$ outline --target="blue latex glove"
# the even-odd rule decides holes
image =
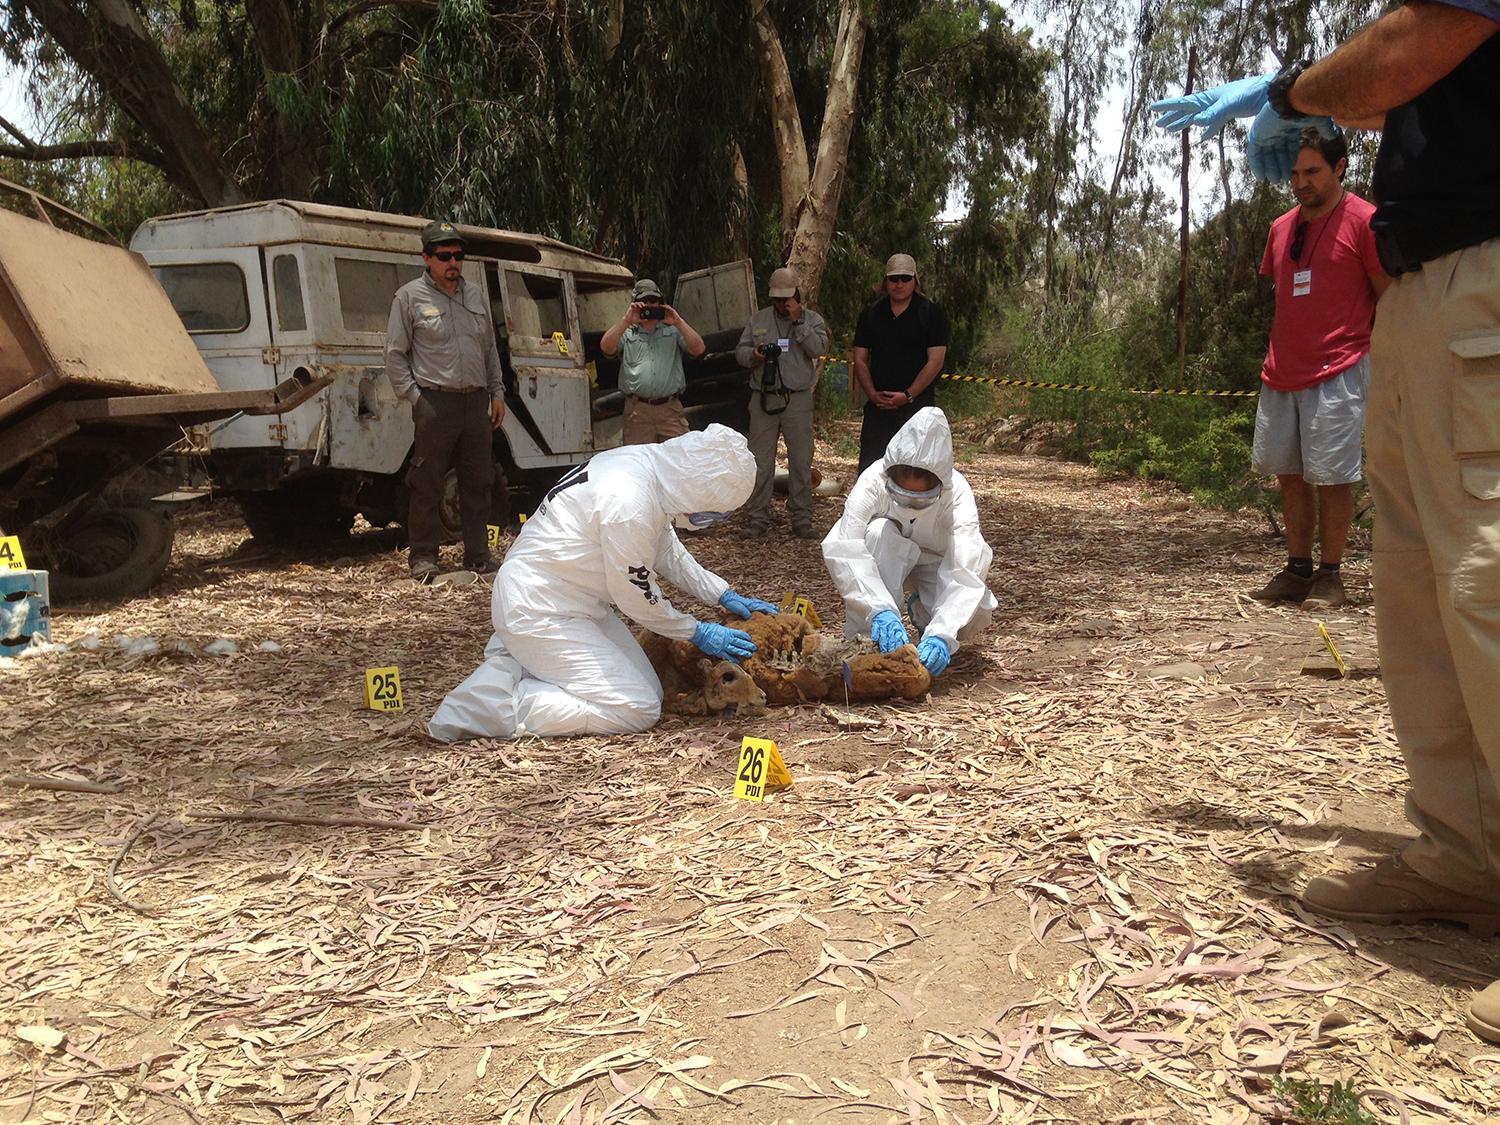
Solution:
[[[951,656],[945,641],[936,637],[929,637],[922,640],[917,647],[918,656],[925,669],[934,677],[941,675],[949,665]]]
[[[908,643],[908,636],[905,628],[896,612],[887,609],[875,615],[871,622],[870,633],[882,653],[888,653]]]
[[[774,615],[779,612],[779,608],[771,603],[760,599],[745,597],[737,593],[732,589],[728,589],[720,597],[718,605],[746,620],[754,613],[764,613]]]
[[[738,663],[753,654],[757,647],[747,632],[714,623],[701,622],[697,625],[692,642],[708,656]]]
[[[1306,116],[1289,119],[1281,116],[1268,105],[1256,117],[1250,129],[1247,147],[1247,159],[1252,171],[1258,178],[1274,183],[1283,183],[1289,180],[1298,155],[1302,130],[1309,127],[1316,128],[1324,138],[1338,136],[1339,130],[1331,118]]]
[[[1199,92],[1154,101],[1150,108],[1160,114],[1156,125],[1174,132],[1193,126],[1205,127],[1204,140],[1214,138],[1230,118],[1254,116],[1267,106],[1268,90],[1275,73],[1241,79]]]

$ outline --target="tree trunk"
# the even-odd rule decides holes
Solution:
[[[303,14],[288,0],[245,0],[245,9],[254,32],[258,52],[267,79],[300,84],[304,99],[319,80],[310,67],[312,48]],[[319,143],[311,124],[316,115],[278,107],[273,100],[269,108],[275,158],[267,167],[264,190],[267,195],[304,200],[311,198],[319,169],[318,151]]]
[[[810,177],[807,148],[787,62],[777,30],[767,9],[767,0],[749,0],[755,48],[771,118],[775,156],[780,171],[782,239],[790,238],[797,222],[797,213],[809,187]]]
[[[842,0],[838,34],[832,56],[826,100],[812,180],[792,240],[788,262],[801,278],[804,300],[815,306],[834,232],[856,110],[858,79],[867,24],[856,0]]]
[[[1185,379],[1185,369],[1189,264],[1190,207],[1189,178],[1190,155],[1189,130],[1183,129],[1182,134],[1182,153],[1180,179],[1181,202],[1180,245],[1180,270],[1176,316],[1177,340],[1178,383],[1180,387]],[[1197,60],[1197,44],[1191,44],[1184,94],[1192,93]]]
[[[175,79],[165,59],[141,18],[124,0],[91,0],[82,8],[67,0],[18,0],[85,74],[97,82],[120,108],[134,120],[161,155],[161,167],[175,186],[209,207],[244,202],[244,194],[219,155],[219,146],[200,122]]]

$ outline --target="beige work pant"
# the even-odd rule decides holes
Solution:
[[[1396,280],[1379,302],[1372,344],[1372,377],[1367,412],[1368,474],[1375,501],[1374,584],[1382,675],[1410,780],[1406,814],[1422,835],[1404,853],[1412,868],[1442,886],[1500,900],[1500,523],[1500,238],[1440,258]]]
[[[752,388],[750,399],[748,444],[757,464],[756,483],[745,509],[751,523],[758,526],[770,526],[769,506],[772,498],[778,437],[784,440],[787,449],[789,480],[787,510],[793,529],[812,525],[812,493],[811,472],[813,452],[814,396],[811,391],[792,392],[789,396],[768,395],[765,402],[774,410],[785,403],[786,410],[771,415],[762,408],[762,397],[758,388]]]
[[[685,434],[690,430],[680,398],[674,396],[665,403],[654,405],[627,395],[624,405],[622,428],[622,444],[627,445],[655,443]]]

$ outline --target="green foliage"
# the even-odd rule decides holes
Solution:
[[[1325,1086],[1314,1080],[1277,1076],[1273,1082],[1273,1089],[1290,1106],[1299,1125],[1378,1125],[1378,1119],[1360,1107],[1357,1093],[1352,1081],[1338,1082]]]

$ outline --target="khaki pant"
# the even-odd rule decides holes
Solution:
[[[770,522],[769,508],[772,498],[778,437],[784,440],[787,450],[789,478],[787,509],[793,528],[812,525],[812,491],[811,474],[813,451],[814,396],[811,391],[792,392],[789,397],[767,396],[766,402],[773,410],[786,403],[786,410],[769,415],[762,406],[762,397],[758,389],[752,389],[750,398],[748,445],[757,462],[756,484],[745,509],[751,523],[757,526],[768,526]]]
[[[1380,300],[1372,344],[1372,379],[1367,413],[1368,473],[1375,501],[1374,580],[1382,673],[1398,738],[1411,777],[1406,813],[1422,835],[1405,852],[1406,861],[1423,876],[1458,891],[1500,900],[1500,520],[1500,242],[1499,238],[1443,257],[1397,280]]]
[[[629,445],[654,443],[686,434],[690,429],[679,397],[674,396],[664,403],[653,405],[641,399],[626,396],[624,406],[622,429],[622,444]]]

